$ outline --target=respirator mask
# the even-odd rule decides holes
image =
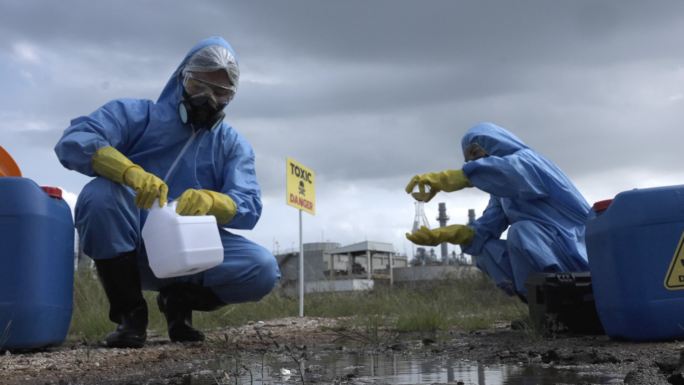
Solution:
[[[188,72],[184,78],[184,87],[183,98],[179,106],[179,114],[183,123],[190,123],[197,127],[212,128],[221,122],[225,115],[223,110],[234,95],[234,87],[226,85],[218,85],[199,78]]]
[[[212,129],[221,123],[225,115],[223,110],[232,99],[236,93],[239,76],[237,61],[229,50],[221,46],[207,46],[198,51],[188,60],[181,73],[183,90],[182,97],[178,107],[180,119],[185,124],[190,123],[196,128],[203,128]]]

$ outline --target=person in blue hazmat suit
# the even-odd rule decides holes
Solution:
[[[469,225],[452,225],[431,230],[425,227],[405,236],[416,244],[434,246],[446,242],[460,245],[464,252],[473,256],[478,267],[496,282],[498,286],[511,295],[515,294],[526,300],[525,280],[531,272],[580,272],[589,270],[585,244],[585,222],[589,214],[589,205],[568,177],[553,163],[527,146],[517,137],[505,129],[490,123],[481,123],[468,130],[462,139],[462,148],[466,162],[461,169],[415,175],[406,186],[406,192],[411,193],[417,187],[418,191],[412,193],[416,200],[428,202],[440,191],[451,192],[471,187],[475,187],[490,194],[490,200],[482,216]],[[508,230],[506,240],[500,239],[504,230]]]
[[[142,290],[158,290],[157,304],[167,320],[169,340],[180,342],[202,341],[205,335],[192,327],[192,311],[212,311],[226,304],[259,300],[272,290],[280,275],[276,259],[266,249],[225,229],[252,229],[260,217],[262,206],[255,170],[255,154],[249,142],[224,120],[224,109],[234,96],[238,86],[239,70],[234,50],[223,38],[213,37],[202,41],[192,48],[168,81],[157,101],[134,99],[112,100],[89,115],[73,119],[54,149],[64,167],[95,178],[83,188],[76,203],[75,222],[84,252],[94,259],[97,271],[110,305],[109,318],[119,326],[104,340],[109,347],[141,347],[145,343],[148,313]],[[224,263],[198,274],[168,279],[157,279],[150,270],[141,236],[148,210],[154,204],[165,205],[168,199],[177,200],[176,213],[183,215],[212,215],[216,217],[224,250]]]

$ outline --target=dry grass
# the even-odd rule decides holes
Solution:
[[[382,330],[390,330],[394,332],[432,332],[454,328],[469,330],[488,328],[496,321],[508,321],[526,316],[527,309],[518,299],[505,296],[486,279],[477,277],[439,281],[428,284],[397,287],[379,287],[370,292],[340,293],[323,293],[306,295],[305,304],[306,315],[324,317],[354,317],[353,325],[370,337],[381,338]],[[76,275],[74,312],[69,336],[71,340],[92,341],[100,339],[115,326],[108,319],[108,303],[99,282],[90,273],[80,273]],[[250,321],[263,320],[294,316],[298,315],[298,299],[286,296],[278,289],[258,302],[230,305],[216,311],[207,313],[194,312],[195,325],[202,329],[243,325]],[[166,326],[154,300],[156,293],[144,293],[150,309],[150,329],[164,334]]]

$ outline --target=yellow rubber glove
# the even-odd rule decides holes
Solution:
[[[451,192],[472,186],[462,170],[448,170],[440,172],[428,173],[414,176],[407,185],[405,189],[406,193],[411,193],[414,198],[419,201],[428,202],[440,191]],[[412,193],[413,189],[418,186],[419,191]],[[429,186],[429,191],[425,191],[425,186]]]
[[[153,174],[145,171],[140,166],[135,164],[124,155],[113,147],[109,146],[98,149],[92,159],[92,165],[95,172],[100,175],[118,183],[124,184],[134,189],[136,193],[135,203],[138,207],[148,209],[152,206],[154,200],[158,198],[160,207],[162,207],[167,204],[168,187],[162,180]]]
[[[233,218],[236,213],[237,208],[235,202],[228,195],[209,190],[187,189],[179,198],[177,203],[176,212],[181,215],[215,215],[218,224],[223,224],[227,223]]]
[[[406,238],[415,244],[429,246],[435,246],[445,242],[448,242],[454,244],[467,244],[471,242],[476,232],[470,227],[465,225],[449,225],[451,226],[437,228],[431,230],[424,226],[412,233],[406,233]]]

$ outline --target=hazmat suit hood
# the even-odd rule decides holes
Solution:
[[[199,42],[189,51],[171,76],[161,93],[156,103],[168,103],[175,107],[183,98],[183,79],[182,72],[191,57],[200,50],[208,46],[216,45],[226,48],[235,59],[237,64],[237,57],[234,50],[227,41],[220,37],[210,37]]]
[[[462,139],[462,149],[464,153],[467,147],[474,143],[478,145],[488,153],[486,154],[502,157],[512,154],[520,150],[530,148],[524,142],[507,130],[492,123],[485,122],[476,125],[468,130]]]

